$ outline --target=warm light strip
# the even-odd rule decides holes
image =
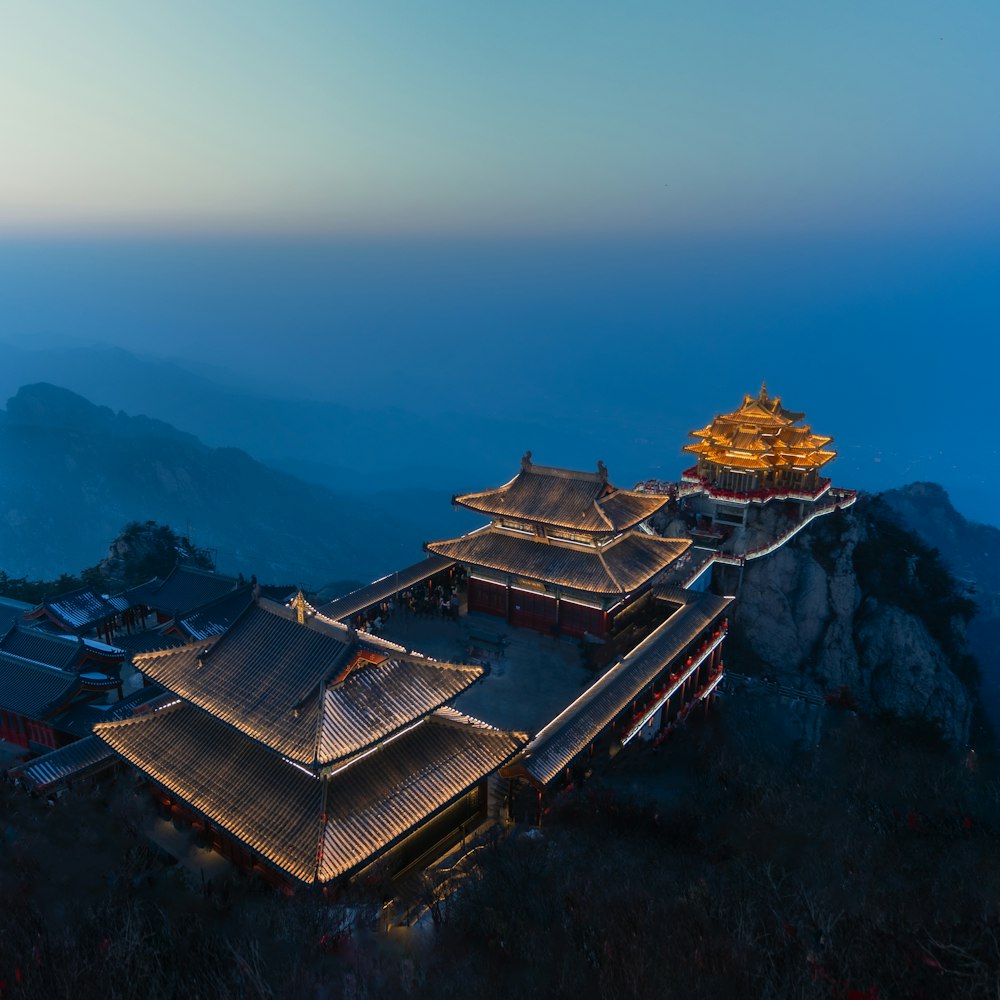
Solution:
[[[603,606],[599,604],[595,604],[580,600],[575,597],[565,597],[560,594],[556,594],[526,589],[514,585],[510,585],[510,591],[536,596],[543,596],[553,600],[558,599],[567,603],[581,606],[600,611],[604,610]]]
[[[359,761],[387,746],[392,742],[406,734],[425,722],[426,716],[365,751],[351,758],[340,766],[324,774],[328,780],[349,768]]]
[[[703,700],[711,694],[721,681],[725,673],[721,671],[698,697],[698,700]]]
[[[705,660],[723,641],[728,631],[724,629],[720,634],[698,657],[684,675],[678,678],[677,682],[648,708],[639,721],[633,728],[622,742],[623,747],[629,743],[641,730],[645,725],[669,700],[673,695],[700,666]]]
[[[317,780],[319,779],[319,775],[302,765],[286,757],[282,757],[282,760],[286,763],[296,768],[310,777]]]

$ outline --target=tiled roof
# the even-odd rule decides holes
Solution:
[[[671,588],[671,599],[684,602],[677,611],[538,733],[508,770],[528,777],[539,786],[547,785],[612,722],[650,684],[712,624],[720,617],[732,599]]]
[[[323,791],[321,780],[194,707],[180,703],[133,719],[96,726],[95,733],[130,763],[283,870],[303,881],[314,881]]]
[[[10,772],[11,777],[20,779],[30,791],[41,792],[63,781],[79,778],[102,769],[119,758],[114,750],[106,743],[93,734],[64,747],[41,756]]]
[[[178,612],[183,615],[237,589],[239,581],[233,578],[191,566],[177,565],[159,585],[146,585],[143,602],[161,613],[171,616]]]
[[[440,556],[432,555],[411,566],[382,578],[366,586],[318,607],[317,613],[333,621],[345,621],[354,615],[454,565],[454,560]]]
[[[189,705],[179,704],[137,719],[98,727],[97,735],[149,777],[284,871],[303,882],[326,881],[356,870],[440,807],[457,797],[510,758],[523,741],[518,737],[486,727],[430,716],[376,750],[343,766],[327,778],[318,778]]]
[[[70,669],[78,665],[83,658],[84,646],[81,640],[74,636],[57,634],[29,626],[14,624],[0,642],[0,650],[14,655],[62,669]]]
[[[325,689],[317,758],[321,764],[339,760],[389,735],[419,717],[451,700],[484,675],[483,667],[469,665],[454,665],[415,659],[389,659],[377,664],[367,664],[355,670],[343,682]]]
[[[33,606],[24,602],[19,601],[4,597],[0,597],[0,632],[6,632],[12,623],[22,618],[26,612],[30,612]]]
[[[117,615],[120,611],[110,600],[96,593],[91,588],[82,588],[44,601],[38,610],[45,609],[71,630],[86,630],[105,620]]]
[[[355,870],[377,852],[391,845],[427,816],[470,788],[508,761],[524,743],[523,735],[500,731],[469,719],[456,719],[456,712],[431,716],[356,764],[349,764],[329,779],[322,856],[319,867],[319,881],[325,882]]]
[[[186,640],[176,635],[166,634],[159,629],[152,629],[125,635],[116,635],[116,642],[123,647],[128,655],[134,657],[140,654],[175,648],[186,644]]]
[[[684,539],[667,539],[638,532],[628,532],[612,543],[601,547],[551,541],[547,543],[525,535],[511,533],[490,527],[452,540],[426,543],[429,550],[460,562],[586,592],[608,594],[628,592],[636,589],[669,564],[689,547],[691,541]]]
[[[745,396],[741,407],[730,413],[717,416],[710,425],[690,433],[698,442],[686,445],[683,449],[717,465],[746,469],[766,469],[795,466],[817,469],[836,457],[836,452],[822,450],[833,438],[813,434],[809,426],[794,426],[804,419],[804,414],[782,408],[780,397],[771,398],[763,386],[757,397]]]
[[[505,517],[590,533],[606,533],[628,529],[653,514],[667,502],[667,496],[619,490],[609,485],[602,465],[598,473],[585,473],[533,465],[526,456],[521,470],[512,480],[497,489],[453,497],[455,504],[495,517]]]
[[[337,680],[360,646],[345,627],[312,618],[301,626],[291,610],[263,601],[247,610],[221,638],[135,658],[135,664],[147,677],[285,756],[304,764],[331,762],[366,747],[454,697],[482,675],[480,667],[454,665],[392,653],[384,662],[361,665],[338,684]],[[372,659],[382,660],[387,654],[379,647]]]
[[[0,707],[36,719],[42,719],[63,705],[79,690],[81,683],[76,674],[36,663],[8,653],[0,652]]]
[[[252,584],[246,584],[204,605],[177,621],[175,625],[190,640],[202,640],[221,635],[254,602]]]
[[[140,689],[110,705],[91,702],[75,702],[51,720],[54,727],[78,737],[85,737],[91,734],[96,724],[128,718],[137,712],[148,710],[155,705],[175,698],[158,687],[150,686]]]

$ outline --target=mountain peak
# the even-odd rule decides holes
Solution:
[[[55,428],[87,426],[91,427],[114,419],[114,412],[106,407],[98,406],[70,390],[47,383],[42,382],[23,386],[7,402],[7,421],[16,425]]]

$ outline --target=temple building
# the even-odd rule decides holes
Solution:
[[[534,465],[528,451],[515,478],[497,489],[452,497],[455,504],[491,517],[491,524],[455,539],[425,543],[425,550],[463,565],[468,573],[468,610],[500,616],[510,624],[558,635],[605,637],[614,630],[616,616],[648,589],[653,577],[677,559],[691,544],[689,540],[663,538],[640,530],[641,524],[668,501],[664,496],[619,489],[611,485],[602,462],[593,474]]]
[[[3,638],[0,650],[0,739],[33,752],[39,752],[63,746],[79,738],[66,718],[76,706],[122,694],[120,677],[94,668],[96,664],[88,660],[86,648],[74,638],[56,636],[15,625]],[[103,647],[103,653],[120,655],[118,664],[124,656],[124,651]]]
[[[804,523],[812,516],[853,502],[851,491],[831,490],[831,481],[819,474],[837,455],[829,446],[833,438],[814,434],[809,426],[802,423],[805,414],[784,409],[780,397],[771,397],[764,384],[756,396],[746,395],[738,409],[718,416],[706,427],[690,432],[695,441],[682,449],[697,456],[697,464],[683,472],[678,495],[687,499],[687,506],[723,533],[701,525],[691,533],[697,538],[706,535],[722,539],[726,532],[747,526],[749,510],[778,500],[779,505],[790,505],[791,516]]]
[[[390,875],[417,863],[484,817],[488,798],[487,780],[527,741],[523,735],[502,731],[454,711],[447,704],[485,674],[481,666],[439,662],[318,617],[300,594],[291,609],[259,597],[221,635],[135,658],[137,669],[174,696],[165,704],[143,715],[95,726],[97,736],[149,779],[162,806],[200,828],[219,852],[286,887],[328,884],[366,870],[376,862]]]
[[[47,628],[78,636],[95,636],[110,644],[119,629],[123,627],[132,607],[132,603],[127,593],[108,596],[99,594],[89,586],[52,597],[47,597],[38,605],[23,616],[26,621],[33,621]]]
[[[830,480],[819,477],[819,472],[837,453],[826,448],[832,441],[831,437],[813,434],[809,426],[801,424],[805,414],[784,409],[780,397],[770,397],[764,383],[756,397],[746,395],[740,407],[734,411],[717,416],[708,426],[690,433],[697,440],[683,449],[697,456],[697,465],[683,474],[684,481],[701,483],[712,495],[763,500],[779,495],[816,499],[830,486]]]
[[[724,673],[722,649],[728,626],[725,615],[733,599],[676,587],[655,585],[650,597],[664,609],[664,620],[539,732],[500,774],[511,781],[508,802],[513,818],[540,821],[547,801],[585,776],[602,759],[613,757],[632,741],[662,741],[699,703],[708,706]],[[535,794],[518,796],[515,784],[530,787]]]

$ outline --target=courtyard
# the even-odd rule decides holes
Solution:
[[[501,619],[477,612],[459,615],[458,621],[438,616],[420,616],[407,611],[397,612],[382,628],[384,637],[407,648],[440,660],[480,663],[489,667],[488,674],[455,700],[456,709],[499,728],[535,734],[581,694],[599,676],[583,666],[579,639],[559,638],[509,626]]]

